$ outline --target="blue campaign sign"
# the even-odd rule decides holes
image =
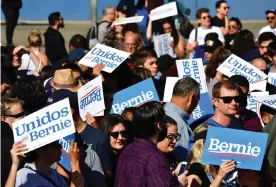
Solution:
[[[110,113],[121,114],[125,108],[127,108],[141,105],[142,104],[151,101],[160,101],[155,87],[152,78],[149,78],[145,80],[134,85],[114,94],[113,99],[113,103],[112,108]]]
[[[201,94],[200,95],[200,99],[197,106],[192,113],[188,122],[190,124],[194,121],[207,114],[214,114],[214,109],[209,95],[208,92],[206,92]]]
[[[62,166],[68,171],[70,172],[71,171],[71,167],[69,155],[69,151],[71,143],[75,138],[75,136],[76,135],[73,134],[69,135],[59,140],[60,145],[61,143],[62,148],[62,152],[61,159],[58,163]]]
[[[260,170],[262,165],[268,137],[268,134],[266,133],[253,132],[241,130],[233,130],[235,129],[217,127],[209,126],[203,153],[201,160],[202,163],[217,165],[221,165],[225,160],[233,160],[237,163],[237,168],[256,170]]]

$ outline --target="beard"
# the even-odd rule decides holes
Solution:
[[[65,28],[64,23],[61,23],[57,26],[60,28],[64,28],[64,26]]]

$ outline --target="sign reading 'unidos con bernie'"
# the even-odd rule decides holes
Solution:
[[[98,43],[77,63],[82,64],[93,68],[95,65],[100,64],[104,64],[105,66],[106,67],[102,70],[109,73],[111,73],[127,58],[130,54],[130,53],[109,47]]]
[[[217,165],[221,165],[225,160],[232,160],[236,162],[236,167],[243,169],[260,170],[262,166],[264,156],[268,137],[268,134],[266,133],[253,132],[241,130],[237,130],[226,128],[209,126],[205,144],[204,149],[201,160],[202,163]]]
[[[31,114],[24,118],[14,123],[13,124],[13,133],[15,142],[21,142],[27,145],[28,150],[25,153],[33,150],[50,143],[58,140],[71,134],[75,133],[75,129],[74,122],[72,117],[71,110],[68,97],[65,99],[60,101]]]

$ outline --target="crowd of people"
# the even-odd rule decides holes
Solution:
[[[266,74],[276,72],[276,8],[265,11],[267,22],[256,37],[250,30],[243,29],[242,23],[238,17],[228,18],[229,7],[226,1],[218,0],[215,5],[217,13],[213,18],[207,8],[199,8],[195,14],[199,26],[191,27],[182,9],[178,6],[179,15],[152,21],[150,11],[162,5],[159,1],[139,0],[135,8],[121,2],[117,7],[109,6],[104,8],[101,19],[89,29],[86,36],[77,33],[69,40],[68,52],[63,37],[59,30],[65,26],[61,12],[54,12],[49,15],[49,27],[44,34],[45,42],[45,54],[41,51],[42,35],[39,30],[33,29],[27,38],[29,45],[11,48],[14,25],[7,27],[7,47],[1,46],[1,185],[6,187],[57,186],[141,187],[182,186],[192,187],[197,186],[253,187],[276,186],[276,126],[276,109],[264,105],[260,109],[260,116],[246,108],[247,100],[251,93],[249,81],[239,74],[229,77],[216,70],[231,54],[235,54]],[[12,124],[28,115],[65,98],[69,98],[76,133],[69,150],[71,171],[68,171],[57,162],[61,159],[61,145],[56,141],[24,154],[27,148],[23,142],[14,142]],[[203,58],[208,91],[215,113],[203,116],[192,123],[187,122],[200,100],[200,84],[191,77],[182,78],[175,84],[170,103],[151,101],[138,106],[127,108],[120,114],[110,114],[114,94],[146,79],[151,78],[161,101],[164,95],[166,77],[178,77],[176,63],[176,59]],[[208,126],[266,133],[270,134],[261,171],[241,169],[236,168],[236,162],[231,160],[224,161],[220,166],[207,164],[201,162]],[[88,112],[83,120],[80,115],[77,90],[98,76],[102,76],[105,107],[104,116],[93,116]],[[104,72],[104,64],[98,64],[92,68],[78,63],[97,43],[130,53],[130,56],[111,73]],[[165,33],[171,33],[170,45],[173,49],[174,55],[157,56],[153,43],[153,37]],[[119,19],[133,16],[144,16],[143,22],[118,25],[112,24]],[[276,86],[267,82],[266,89],[270,95],[276,94]],[[7,5],[9,1],[3,1],[5,17],[9,17]],[[183,162],[187,163],[185,171],[181,169]]]

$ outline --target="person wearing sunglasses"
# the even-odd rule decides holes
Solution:
[[[230,8],[225,0],[218,0],[215,5],[217,13],[217,15],[212,18],[212,25],[215,26],[219,27],[221,30],[221,31],[223,34],[224,35],[228,34],[229,30],[228,25],[229,27],[228,20],[228,13]]]
[[[117,162],[120,155],[120,154],[126,145],[127,133],[127,129],[126,122],[120,115],[116,114],[112,114],[103,118],[100,122],[100,129],[108,135],[110,147],[111,148],[110,153],[111,151],[110,157],[111,155],[113,173],[115,174]]]
[[[259,36],[260,35],[265,32],[272,32],[275,36],[276,34],[276,9],[270,9],[265,12],[266,16],[266,18],[268,25],[263,27],[259,32]]]
[[[23,118],[25,114],[23,108],[23,101],[20,100],[16,98],[2,98],[1,101],[1,121],[3,121],[9,124],[12,129],[12,124],[17,121]]]
[[[229,24],[228,25],[229,31],[225,36],[225,48],[230,50],[234,42],[234,39],[237,34],[242,28],[242,24],[239,18],[235,17],[231,17],[229,20]]]
[[[218,34],[219,37],[218,37],[221,42],[224,43],[225,40],[223,35],[219,27],[211,25],[211,17],[209,13],[209,9],[205,8],[201,8],[197,10],[196,15],[197,20],[200,26],[192,30],[189,37],[187,46],[186,47],[189,52],[191,52],[195,51],[198,46],[200,46],[204,45],[205,36],[209,33],[213,32]]]

